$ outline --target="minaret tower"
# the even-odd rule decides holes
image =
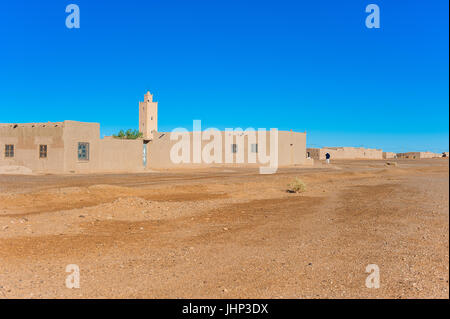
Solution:
[[[157,132],[158,128],[157,123],[158,107],[158,103],[153,101],[153,95],[148,91],[144,97],[144,101],[139,103],[139,131],[143,133],[143,138],[146,140],[151,140],[154,136],[154,132]]]

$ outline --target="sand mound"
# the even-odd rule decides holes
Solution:
[[[145,207],[149,206],[152,202],[139,197],[120,197],[118,198],[112,202],[107,204],[107,205],[111,205],[113,207],[118,207],[116,206],[123,207],[129,207],[127,208],[134,207]]]

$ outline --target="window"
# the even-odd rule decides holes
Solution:
[[[254,153],[258,153],[258,144],[251,144],[251,152]]]
[[[82,160],[87,161],[89,160],[89,143],[81,142],[79,142],[78,145],[78,160]]]
[[[40,145],[39,148],[39,158],[47,158],[47,145]]]
[[[5,145],[5,156],[6,158],[10,158],[14,157],[14,145],[8,144],[9,145]]]
[[[232,153],[237,153],[237,144],[233,144],[231,145],[232,147]]]

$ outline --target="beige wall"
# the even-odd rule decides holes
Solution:
[[[0,159],[0,166],[7,166],[14,165],[26,167],[35,172],[64,173],[85,173],[127,171],[141,171],[145,169],[143,163],[143,140],[122,140],[109,137],[100,140],[100,127],[98,123],[87,123],[71,121],[66,121],[59,123],[20,124],[16,126],[7,124],[0,125],[0,140],[2,155]],[[246,132],[239,133],[219,132],[222,143],[222,155],[219,164],[230,165],[240,165],[245,164],[263,166],[268,166],[270,163],[260,163],[258,155],[264,151],[263,145],[258,142],[257,133],[255,142],[251,140]],[[190,146],[190,164],[174,164],[170,158],[170,150],[177,141],[170,141],[170,133],[157,133],[154,139],[147,144],[147,168],[153,168],[214,165],[219,163],[204,163],[202,157],[199,164],[194,163],[193,152],[193,135],[198,133],[189,132]],[[281,166],[297,164],[310,164],[311,161],[306,162],[306,133],[278,131],[278,139],[277,166]],[[78,142],[89,143],[89,160],[78,160]],[[225,163],[225,148],[231,149],[233,143],[238,144],[238,154],[232,154],[232,163]],[[14,158],[9,159],[5,158],[5,144],[14,144]],[[39,144],[48,145],[47,159],[39,159]],[[266,132],[266,154],[270,154],[270,132]],[[258,145],[258,153],[249,152],[253,143]],[[212,140],[204,140],[201,143],[201,151]],[[256,164],[249,163],[249,158],[254,154],[256,158]],[[243,157],[243,163],[238,163],[237,156],[242,153]],[[229,136],[229,144],[225,144],[225,136]]]
[[[141,139],[133,140],[123,140],[112,138],[106,138],[102,140],[101,139],[99,144],[100,150],[100,161],[99,170],[106,171],[144,171],[143,158],[143,142]]]
[[[55,123],[0,124],[0,166],[22,166],[30,169],[36,173],[81,173],[127,171],[140,171],[144,170],[143,161],[143,140],[121,140],[110,138],[100,139],[100,127],[98,123],[87,123],[70,121]],[[78,142],[89,142],[89,161],[78,160]],[[14,144],[14,158],[5,158],[5,144]],[[39,158],[39,148],[40,144],[47,145],[47,158]]]
[[[442,154],[430,152],[408,152],[404,153],[397,153],[397,157],[399,158],[406,159],[414,159],[433,158],[442,157]]]
[[[397,154],[393,152],[383,152],[383,159],[392,159],[397,157]]]
[[[65,151],[65,171],[74,173],[85,172],[91,172],[99,169],[101,164],[100,159],[100,151],[99,147],[100,137],[100,125],[97,123],[88,123],[69,121],[65,121],[64,135]],[[86,161],[78,160],[78,142],[89,143],[89,160]]]
[[[63,135],[64,127],[64,123],[59,123],[37,123],[15,124],[0,124],[0,166],[24,166],[36,172],[45,172],[49,171],[64,172],[64,140]],[[14,158],[5,158],[5,144],[10,144],[14,145]],[[47,158],[39,158],[39,145],[47,145]]]
[[[302,165],[306,164],[306,133],[287,131],[278,131],[279,137],[278,141],[279,145],[279,166],[289,165],[293,165],[297,164]]]
[[[325,147],[323,148],[307,148],[306,152],[309,152],[312,158],[318,160],[324,160],[326,153],[330,153],[331,159],[383,159],[383,154],[382,150],[378,149],[374,149],[351,147]]]
[[[307,154],[307,158],[309,154],[310,159],[311,158],[317,160],[322,159],[320,158],[321,154],[321,149],[319,148],[307,148],[306,150]]]
[[[170,132],[159,132],[155,134],[155,138],[148,143],[148,168],[168,168],[192,166],[219,165],[219,164],[228,165],[237,165],[237,154],[233,154],[233,163],[225,163],[225,148],[231,150],[231,144],[235,143],[238,144],[235,136],[229,141],[234,141],[227,144],[225,142],[225,135],[231,136],[229,132],[219,131],[222,147],[220,163],[204,163],[201,158],[199,163],[194,162],[193,150],[194,144],[193,140],[196,133],[190,132],[186,133],[189,139],[189,163],[173,163],[170,157],[170,152],[172,148],[179,140],[170,140]],[[298,164],[306,164],[306,133],[291,132],[285,131],[278,131],[278,166]],[[251,144],[258,144],[258,152],[262,152],[263,148],[258,142],[258,138],[256,135],[256,142],[249,142],[248,134],[242,133],[243,148],[238,146],[238,152],[243,151],[243,164],[249,164],[249,149],[251,152]],[[270,132],[266,132],[266,154],[269,154],[270,148]],[[212,140],[201,141],[201,151]],[[267,166],[269,163],[260,163],[256,153],[256,165],[261,166]]]
[[[143,160],[143,139],[134,140],[118,139],[107,137],[100,139],[100,125],[97,123],[86,123],[66,121],[64,133],[65,151],[65,171],[78,173],[130,171],[141,171],[144,169]],[[78,142],[85,142],[89,143],[90,152],[88,161],[78,159]]]

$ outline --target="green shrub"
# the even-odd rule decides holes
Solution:
[[[122,130],[120,130],[118,134],[114,134],[113,136],[114,138],[127,139],[134,139],[141,138],[143,137],[143,133],[138,131],[139,130],[133,130],[129,129],[125,132]]]

